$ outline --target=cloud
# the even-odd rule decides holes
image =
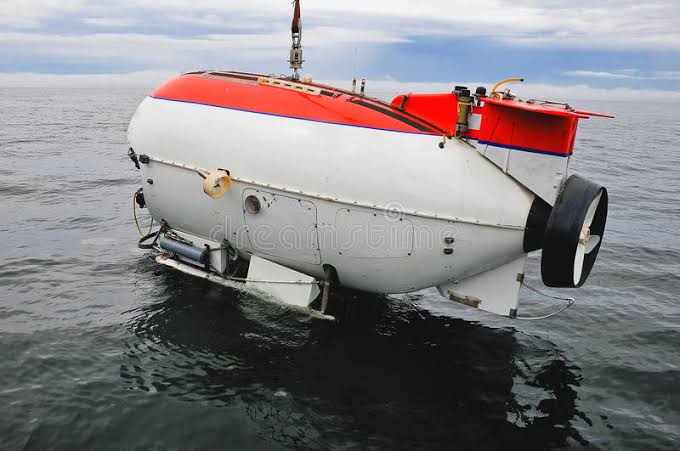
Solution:
[[[121,88],[142,88],[151,89],[180,74],[176,72],[168,71],[138,71],[119,74],[51,74],[19,72],[15,73],[0,73],[0,87],[7,88],[104,88],[110,89]]]
[[[603,88],[595,88],[584,84],[570,85],[558,85],[535,83],[510,84],[511,91],[521,99],[546,99],[570,102],[576,101],[609,100],[646,100],[680,102],[680,91],[644,89],[615,88],[611,89]],[[367,85],[367,94],[389,99],[399,94],[414,92],[426,93],[431,92],[450,92],[452,87],[456,85],[461,85],[470,87],[485,86],[489,89],[495,82],[483,81],[469,81],[453,80],[448,83],[410,82],[404,82],[393,80],[368,80]],[[343,81],[332,81],[328,84],[340,86],[350,86],[349,82]]]
[[[83,0],[32,0],[28,1],[24,0],[3,0],[0,4],[0,27],[2,25],[13,28],[35,28],[45,21],[60,15],[77,14],[83,6]]]
[[[605,71],[579,70],[564,71],[564,75],[572,77],[595,78],[612,79],[623,79],[646,80],[680,80],[680,71],[652,71],[646,74],[642,74],[638,69],[625,69],[613,72]]]
[[[85,18],[81,19],[81,22],[87,25],[90,25],[104,27],[118,27],[122,28],[131,27],[139,23],[137,19],[131,18],[102,17],[97,18]]]
[[[415,3],[411,0],[347,0],[340,2],[303,2],[303,21],[305,25],[379,30],[406,38],[420,36],[485,37],[516,46],[546,47],[640,49],[680,49],[680,2],[669,0],[642,3],[637,0],[553,0],[548,2],[540,0],[460,0],[453,4],[448,0],[431,0]],[[274,24],[283,30],[290,19],[290,2],[278,0],[229,1],[225,0],[171,0],[160,2],[153,0],[60,0],[4,0],[0,7],[0,23],[12,27],[37,27],[43,22],[79,18],[110,19],[109,25],[121,21],[120,16],[129,17],[162,18],[167,20],[167,34],[172,34],[173,25],[190,22],[201,25],[238,27],[239,19],[245,23]]]
[[[626,73],[609,72],[601,71],[579,70],[573,70],[569,71],[565,71],[564,74],[565,75],[573,77],[603,78],[612,79],[627,79],[636,78],[636,76]]]
[[[658,79],[669,80],[680,80],[680,71],[655,71],[656,77],[658,77]]]
[[[304,68],[327,75],[346,74],[353,65],[354,48],[361,48],[362,69],[372,74],[382,70],[378,64],[394,64],[385,69],[397,76],[421,76],[417,70],[436,72],[436,59],[446,59],[456,52],[470,64],[462,69],[473,78],[499,72],[491,64],[503,65],[543,80],[570,77],[589,78],[591,83],[636,85],[636,80],[659,80],[658,86],[675,87],[680,77],[672,57],[680,53],[680,0],[662,0],[642,3],[637,0],[456,0],[429,0],[421,2],[410,0],[348,0],[337,2],[303,0],[303,41],[308,62]],[[225,67],[264,71],[284,69],[290,41],[290,0],[63,0],[0,0],[0,71],[70,71],[119,72],[165,70],[186,70],[205,67]],[[652,67],[645,73],[611,69],[611,65],[589,70],[594,54],[604,54],[624,64],[640,65],[641,58],[628,63],[627,55],[660,55],[663,50],[665,72]],[[548,68],[544,62],[531,64],[530,55],[559,55],[570,51],[570,61],[582,57],[583,70],[563,71],[565,67]],[[405,60],[403,65],[395,67],[393,50],[398,44],[400,52],[420,62],[418,66]],[[492,57],[478,64],[472,60],[476,48],[488,50]],[[493,58],[499,52],[509,55],[501,62]]]
[[[49,74],[27,73],[0,73],[0,88],[16,88],[20,87],[33,88],[45,87],[68,88],[140,88],[149,91],[166,81],[179,75],[176,71],[138,71],[121,74]],[[512,86],[512,91],[523,99],[551,99],[559,101],[600,100],[627,100],[680,102],[680,91],[656,90],[650,89],[646,90],[622,88],[608,89],[591,87],[583,84],[564,86],[525,83]],[[482,86],[490,87],[494,83],[479,81],[451,81],[447,83],[433,82],[403,82],[392,79],[384,80],[368,80],[367,91],[369,95],[389,100],[399,94],[414,92],[427,93],[450,92],[453,85],[463,85],[471,87]],[[318,82],[340,87],[350,88],[351,84],[350,80],[317,80]]]
[[[15,32],[0,33],[0,41],[6,46],[3,52],[8,58],[20,58],[29,55],[37,59],[65,60],[71,63],[96,64],[124,63],[128,67],[185,69],[218,66],[228,60],[231,67],[265,61],[283,62],[287,55],[290,37],[286,31],[252,34],[213,34],[184,37],[155,34],[143,34],[138,32],[94,33],[81,35],[63,34],[50,34]],[[309,43],[305,46],[309,52],[317,51],[320,61],[330,62],[341,48],[354,45],[371,45],[408,42],[397,35],[376,30],[364,29],[347,29],[326,26],[322,27],[311,27],[304,32]]]

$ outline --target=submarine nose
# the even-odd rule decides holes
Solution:
[[[606,188],[578,175],[572,175],[563,184],[552,207],[537,196],[532,204],[526,223],[524,239],[524,252],[542,249],[541,260],[541,271],[543,283],[548,287],[575,288],[582,286],[586,281],[593,267],[603,240],[608,210],[608,194]]]

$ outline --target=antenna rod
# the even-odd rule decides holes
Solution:
[[[301,42],[301,31],[302,27],[300,13],[300,0],[294,0],[294,13],[291,28],[292,38],[292,42],[289,61],[291,70],[293,69],[292,79],[296,81],[300,79],[300,75],[298,71],[302,68],[303,61],[303,54]]]
[[[355,66],[354,77],[352,83],[352,92],[355,92],[356,90],[357,76],[357,52],[357,48],[355,48]]]

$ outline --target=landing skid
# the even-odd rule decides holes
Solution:
[[[238,289],[255,295],[260,299],[286,306],[296,311],[321,319],[335,321],[335,317],[310,308],[309,305],[320,292],[315,279],[258,257],[251,257],[251,269],[254,262],[256,267],[253,271],[249,270],[247,278],[224,277],[217,274],[177,260],[167,255],[162,254],[155,257],[156,262],[177,270],[186,274],[206,280],[228,288]]]

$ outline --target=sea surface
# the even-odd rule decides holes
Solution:
[[[539,255],[530,258],[526,282],[554,295],[576,297],[575,305],[558,316],[542,321],[510,320],[448,302],[431,290],[400,297],[377,296],[344,290],[334,291],[331,302],[341,306],[337,325],[237,291],[190,278],[154,263],[146,252],[137,249],[131,197],[141,182],[127,155],[126,127],[146,89],[0,89],[0,449],[231,449],[235,450],[286,449],[401,449],[540,450],[560,448],[627,450],[680,450],[680,106],[670,103],[582,100],[577,106],[616,114],[619,118],[582,121],[571,170],[607,186],[610,200],[609,220],[600,257],[585,287],[571,292],[541,288]],[[540,315],[559,308],[561,303],[522,289],[520,314]]]

